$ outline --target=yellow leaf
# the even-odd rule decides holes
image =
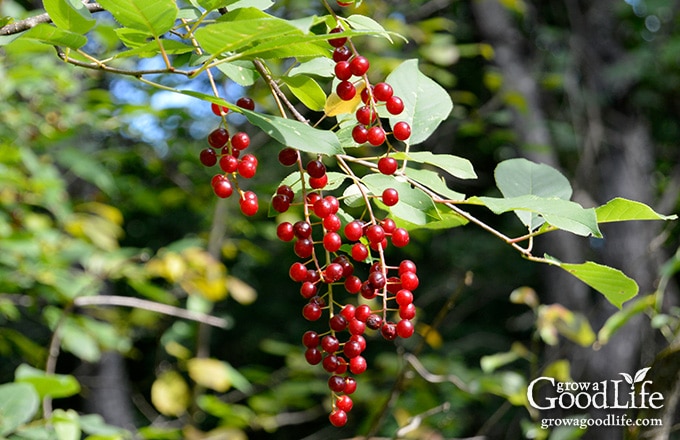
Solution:
[[[151,400],[156,409],[162,414],[166,416],[179,416],[183,414],[189,406],[190,400],[190,391],[188,386],[180,374],[175,371],[166,371],[157,378],[152,385],[151,390]]]
[[[355,84],[356,90],[356,95],[352,100],[348,101],[343,100],[334,92],[329,95],[324,106],[324,111],[327,116],[331,117],[343,114],[353,114],[362,102],[361,99],[361,93],[366,86],[364,81],[362,80]]]
[[[429,325],[422,323],[416,323],[416,331],[425,339],[426,343],[432,347],[432,348],[437,349],[441,347],[443,343],[442,337],[440,333]]]
[[[238,278],[231,276],[227,277],[228,286],[228,290],[231,297],[235,300],[241,304],[246,305],[253,303],[257,297],[257,293],[254,288]]]
[[[196,383],[210,389],[220,392],[226,392],[231,386],[231,382],[227,365],[223,362],[216,359],[208,358],[192,358],[187,363],[187,367],[189,375]]]

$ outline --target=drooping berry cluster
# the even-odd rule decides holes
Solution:
[[[208,146],[201,151],[199,157],[201,163],[207,167],[211,167],[218,164],[223,173],[214,175],[211,182],[214,193],[221,198],[229,198],[236,189],[240,196],[239,203],[241,211],[246,215],[251,216],[257,213],[259,206],[258,197],[254,192],[241,190],[238,181],[238,177],[249,179],[255,176],[257,171],[258,161],[254,155],[249,153],[241,155],[250,145],[250,138],[247,133],[240,131],[230,136],[226,121],[226,116],[229,112],[229,108],[212,103],[211,109],[214,114],[222,118],[220,125],[209,134],[207,138]],[[250,110],[255,108],[253,100],[243,96],[236,103],[239,107]]]

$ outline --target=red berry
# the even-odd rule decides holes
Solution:
[[[330,201],[325,199],[320,199],[315,202],[313,206],[313,211],[318,217],[323,219],[332,214],[333,207]]]
[[[248,134],[244,132],[238,132],[233,135],[231,139],[232,147],[237,150],[243,150],[248,147],[250,143],[250,139]]]
[[[361,125],[357,125],[353,128],[352,133],[352,137],[355,142],[359,144],[363,144],[367,142],[368,140],[368,130],[365,126]]]
[[[381,333],[384,338],[389,341],[396,339],[397,335],[397,331],[395,323],[391,322],[385,322],[381,328]]]
[[[283,222],[277,226],[277,237],[282,241],[287,242],[291,241],[294,237],[293,227],[291,223],[287,222]]]
[[[351,60],[350,65],[350,69],[352,74],[356,76],[363,76],[368,70],[370,66],[368,59],[362,56],[357,56]]]
[[[393,133],[394,137],[398,140],[403,141],[409,138],[411,134],[411,127],[407,122],[401,121],[395,124],[393,128]]]
[[[227,198],[231,196],[233,192],[233,188],[231,183],[227,179],[222,179],[215,183],[213,186],[214,193],[221,198]]]
[[[398,336],[405,339],[411,337],[414,333],[415,329],[413,324],[410,320],[406,319],[402,319],[396,326],[396,331]]]
[[[330,354],[334,353],[339,350],[339,342],[337,338],[330,335],[325,335],[321,340],[321,347],[325,352]]]
[[[419,284],[419,280],[416,274],[412,272],[406,272],[400,276],[401,283],[403,288],[409,290],[413,291],[417,288]]]
[[[300,291],[301,296],[307,299],[309,299],[313,297],[317,294],[317,290],[318,290],[315,284],[311,282],[307,281],[301,284]]]
[[[361,281],[357,276],[351,276],[347,278],[346,279],[344,283],[345,289],[350,293],[354,294],[358,293],[361,287],[362,282]]]
[[[353,358],[349,360],[349,368],[352,373],[357,375],[365,372],[367,368],[367,364],[366,359],[360,355]]]
[[[287,197],[291,200],[293,200],[295,195],[294,192],[290,186],[286,185],[282,185],[277,188],[277,189],[276,193]]]
[[[355,116],[358,122],[362,124],[367,126],[374,122],[377,118],[377,114],[372,107],[367,105],[361,107],[356,111]]]
[[[336,93],[342,100],[347,101],[351,100],[355,97],[356,93],[356,89],[354,85],[349,81],[341,81],[336,88]]]
[[[341,393],[344,391],[345,385],[345,378],[337,375],[332,375],[328,380],[328,386],[330,390],[336,393]]]
[[[391,175],[395,173],[398,167],[398,163],[397,160],[391,157],[382,157],[378,162],[378,168],[381,173],[387,175]]]
[[[348,325],[349,332],[353,335],[360,335],[364,333],[365,331],[366,326],[365,322],[359,320],[355,318],[355,319],[350,320],[349,324]]]
[[[332,354],[325,357],[324,358],[322,362],[322,367],[328,372],[335,372],[340,365],[338,357]]]
[[[314,347],[315,348],[308,348],[305,352],[305,358],[307,362],[311,365],[315,365],[319,364],[322,360],[322,355],[321,351]]]
[[[343,352],[346,357],[351,360],[351,359],[360,355],[362,351],[360,343],[356,341],[349,341],[344,344]]]
[[[306,221],[300,220],[293,225],[294,232],[296,237],[301,239],[310,237],[312,232],[312,228],[310,224]]]
[[[294,262],[291,266],[289,270],[289,275],[291,279],[297,282],[301,282],[305,281],[308,275],[308,270],[303,264],[299,262]]]
[[[383,219],[380,224],[383,228],[386,234],[390,234],[393,233],[396,228],[396,224],[394,220],[390,218]]]
[[[308,238],[304,238],[296,241],[294,245],[294,251],[297,256],[301,258],[308,258],[312,255],[313,251],[313,242]]]
[[[217,116],[222,116],[227,114],[229,110],[228,107],[224,106],[219,106],[218,104],[212,103],[211,106],[211,111]]]
[[[316,189],[320,189],[324,188],[327,184],[328,182],[328,178],[327,174],[324,174],[324,175],[318,178],[316,178],[310,177],[309,182],[311,188]]]
[[[347,38],[345,37],[340,37],[338,38],[328,39],[329,44],[335,48],[343,46],[347,42]],[[343,30],[341,27],[337,27],[330,30],[331,34],[335,33],[339,33],[343,32],[344,28]]]
[[[312,160],[307,164],[306,169],[309,174],[311,178],[319,178],[326,174],[326,168],[324,164],[319,160]]]
[[[355,220],[346,225],[344,229],[344,233],[346,238],[351,241],[358,241],[362,237],[363,233],[363,224],[361,221]]]
[[[350,69],[350,63],[347,61],[339,61],[334,67],[334,72],[336,76],[339,80],[344,81],[348,80],[352,77],[352,73]]]
[[[336,315],[334,315],[329,321],[329,326],[332,330],[337,332],[345,330],[347,328],[348,322],[346,318],[340,314]]]
[[[326,230],[330,232],[335,232],[341,229],[341,222],[337,215],[333,214],[331,214],[324,218],[323,219],[323,225]]]
[[[386,137],[385,132],[383,128],[379,126],[374,126],[368,130],[367,139],[370,144],[374,146],[378,146],[382,145],[385,141]]]
[[[251,110],[251,111],[255,109],[255,104],[253,100],[251,98],[247,97],[242,97],[237,100],[236,105],[244,109]]]
[[[221,148],[227,144],[229,140],[229,132],[224,128],[220,127],[212,131],[208,136],[207,141],[210,146],[217,149]]]
[[[393,245],[397,247],[403,247],[409,244],[410,238],[408,231],[402,228],[396,228],[392,233],[391,240]]]
[[[357,384],[356,380],[352,377],[346,377],[345,380],[345,385],[344,392],[346,395],[354,393],[356,390]]]
[[[388,83],[382,82],[375,85],[373,91],[373,95],[377,101],[386,101],[393,96],[393,89]]]
[[[376,330],[382,326],[382,319],[379,315],[375,314],[371,314],[367,317],[366,322],[366,326],[371,329]]]
[[[343,396],[338,396],[336,403],[337,408],[340,410],[347,412],[351,411],[353,407],[353,402],[352,400],[349,396],[345,395],[341,395]],[[345,390],[346,388],[346,383],[345,385]]]
[[[415,273],[417,272],[417,268],[414,262],[410,260],[404,260],[400,263],[398,271],[399,275],[402,275],[403,273],[410,272]]]
[[[380,243],[385,237],[385,232],[381,225],[370,225],[366,230],[366,236],[371,243]]]
[[[247,179],[251,178],[255,175],[257,170],[257,166],[255,162],[245,160],[241,160],[237,166],[238,174]]]
[[[352,54],[351,50],[346,46],[340,46],[342,47],[337,47],[333,52],[332,58],[336,63],[349,60]]]
[[[397,115],[401,113],[404,109],[404,104],[401,98],[395,96],[391,96],[386,102],[386,107],[389,113],[393,115]]]
[[[310,330],[311,331],[307,331],[303,334],[302,341],[303,345],[308,348],[314,348],[318,346],[320,341],[320,339],[318,333]]]
[[[388,188],[383,191],[382,196],[382,200],[385,205],[389,206],[393,206],[397,204],[399,200],[399,195],[397,190],[393,188]]]
[[[220,159],[219,164],[221,169],[226,173],[232,173],[236,171],[238,167],[238,160],[236,157],[226,154],[228,155],[223,155]]]
[[[335,232],[330,232],[325,234],[323,238],[323,245],[325,249],[329,252],[337,252],[340,248],[342,244],[342,240],[339,234]]]
[[[405,306],[412,303],[413,301],[413,295],[411,291],[404,289],[400,289],[397,293],[395,299],[398,305],[401,306]]]
[[[316,321],[321,317],[322,313],[322,309],[318,304],[310,302],[304,306],[302,311],[303,317],[309,321]]]
[[[271,204],[274,210],[281,213],[285,212],[289,209],[291,202],[290,198],[287,196],[282,194],[278,194],[273,197]]]
[[[245,162],[250,162],[257,166],[258,162],[257,158],[252,154],[246,154],[240,159]]]
[[[371,98],[373,89],[373,86],[369,86],[362,89],[361,94],[361,99],[363,103],[368,105],[372,100]]]
[[[368,259],[369,252],[365,245],[362,243],[357,243],[352,246],[351,252],[352,258],[356,261],[362,261],[366,260],[367,257]]]
[[[278,159],[281,164],[285,166],[290,166],[294,165],[297,161],[299,156],[299,152],[295,149],[290,147],[286,147],[280,151],[278,155]]]
[[[243,195],[243,199],[240,199],[240,206],[241,210],[245,215],[250,216],[255,215],[258,209],[258,201],[257,197],[255,193],[251,191],[246,191]]]
[[[341,264],[335,263],[330,263],[326,268],[324,272],[324,279],[326,283],[332,283],[337,281],[341,279],[343,275],[343,268]]]
[[[378,290],[383,289],[386,285],[386,280],[384,275],[380,272],[373,272],[369,274],[367,281],[370,287],[374,290]]]
[[[329,420],[332,425],[336,427],[340,427],[344,426],[347,422],[347,415],[345,411],[339,409],[335,409],[337,410],[332,411],[329,416]],[[340,6],[348,6],[352,4],[352,3],[347,4],[344,2],[337,1]]]
[[[399,307],[399,314],[400,318],[405,319],[412,319],[415,317],[416,313],[416,309],[415,305],[413,303],[402,306]]]
[[[355,319],[356,319],[362,322],[366,322],[367,318],[371,315],[371,310],[369,306],[365,304],[356,307],[355,312]]]
[[[214,149],[210,148],[206,148],[201,151],[199,157],[200,162],[206,167],[210,167],[214,166],[217,162],[217,155]]]
[[[352,304],[348,304],[344,306],[343,307],[340,312],[342,316],[343,316],[348,320],[352,320],[354,317],[355,312],[355,308]]]

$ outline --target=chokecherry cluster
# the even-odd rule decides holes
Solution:
[[[238,177],[249,179],[255,176],[257,171],[258,161],[255,155],[249,153],[241,155],[250,146],[250,138],[248,134],[242,131],[237,132],[230,136],[226,121],[226,116],[229,112],[229,108],[212,103],[211,109],[214,114],[222,118],[220,125],[208,134],[207,140],[208,146],[202,150],[199,155],[200,162],[207,167],[218,165],[222,172],[213,176],[211,182],[214,193],[221,198],[229,198],[236,189],[240,196],[239,203],[241,211],[246,215],[251,216],[256,214],[259,208],[258,196],[253,191],[242,191],[238,183]],[[252,98],[243,97],[237,100],[236,105],[245,109],[252,110],[256,107]]]

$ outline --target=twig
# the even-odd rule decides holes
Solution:
[[[9,24],[1,28],[0,29],[0,35],[10,35],[20,33],[28,30],[39,24],[48,23],[52,22],[51,17],[46,13],[34,16],[18,21]],[[91,13],[97,12],[101,12],[105,10],[102,6],[97,3],[88,3],[84,5]]]
[[[279,99],[285,104],[288,109],[298,121],[305,123],[309,122],[294,106],[288,99],[282,91],[279,86],[270,74],[268,70],[262,61],[258,59],[254,59],[253,64],[262,77],[271,89],[276,100],[279,102]]]
[[[96,306],[121,306],[142,309],[151,311],[166,315],[190,320],[220,328],[227,328],[227,321],[221,318],[160,303],[152,301],[131,297],[111,295],[97,295],[95,296],[85,296],[77,297],[72,304],[77,307]]]
[[[431,383],[440,383],[449,382],[453,384],[463,391],[470,393],[471,391],[464,381],[457,376],[452,374],[446,375],[440,375],[434,374],[427,370],[417,357],[410,353],[405,353],[403,357],[423,379]]]

